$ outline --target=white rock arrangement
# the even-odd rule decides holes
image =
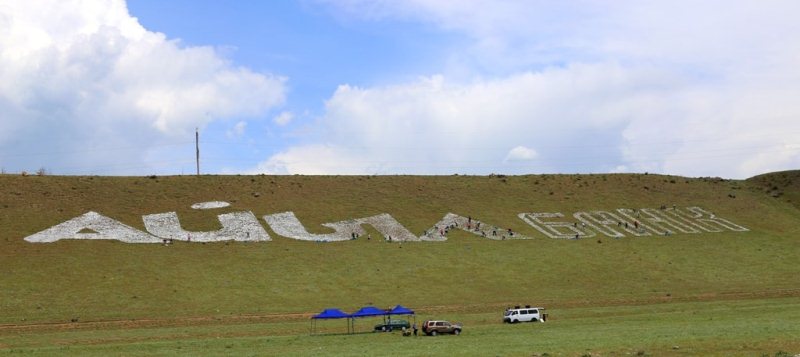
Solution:
[[[593,237],[598,233],[614,238],[626,237],[623,231],[636,237],[656,235],[662,235],[667,236],[678,233],[695,234],[706,232],[721,232],[725,230],[740,232],[748,231],[747,228],[733,223],[699,207],[687,207],[685,211],[675,208],[664,208],[660,209],[644,208],[638,210],[622,208],[616,210],[616,213],[605,211],[577,212],[572,215],[577,222],[567,222],[562,219],[564,215],[558,212],[552,213],[522,213],[518,215],[525,222],[548,237],[558,239],[585,238]],[[560,219],[555,221],[550,219]]]
[[[134,228],[95,212],[91,211],[82,215],[25,238],[27,242],[44,243],[53,242],[62,239],[99,239],[116,240],[128,243],[162,243],[161,239],[142,232]],[[95,233],[81,232],[85,230],[90,230]]]
[[[218,218],[222,226],[220,230],[209,232],[193,232],[182,230],[177,214],[173,212],[149,215],[144,216],[143,218],[146,229],[152,234],[162,238],[185,241],[204,242],[213,242],[230,240],[237,241],[270,241],[271,239],[252,212],[237,212],[218,215]]]
[[[421,239],[406,229],[406,228],[390,215],[386,213],[382,213],[374,216],[355,220],[361,224],[366,224],[370,225],[378,231],[383,236],[385,240],[392,242],[419,241]]]
[[[580,222],[581,228],[586,228],[613,238],[620,238],[626,236],[620,230],[636,236],[648,236],[652,234],[643,229],[643,224],[637,224],[635,220],[624,219],[614,213],[605,211],[593,211],[589,212],[577,212],[572,215]]]
[[[458,229],[485,238],[495,240],[518,239],[531,239],[531,238],[509,230],[487,225],[480,221],[467,217],[462,216],[452,213],[447,213],[445,217],[422,235],[419,240],[428,241],[445,241],[449,232],[454,229]]]
[[[542,233],[551,238],[560,239],[585,238],[593,237],[595,233],[591,231],[585,230],[577,225],[567,222],[561,222],[545,221],[542,219],[561,218],[565,216],[559,212],[553,213],[535,213],[519,213],[518,217]]]
[[[639,210],[619,208],[616,212],[602,211],[576,212],[573,216],[576,222],[565,222],[561,213],[520,213],[518,217],[543,234],[551,238],[562,239],[595,237],[597,233],[616,238],[624,237],[626,232],[634,236],[665,235],[685,233],[720,232],[727,230],[743,232],[748,228],[733,223],[699,207],[687,207],[685,211],[674,208],[666,209],[662,205],[661,209],[643,208]],[[85,214],[24,238],[29,242],[47,243],[63,239],[106,239],[132,243],[159,243],[166,239],[197,242],[238,241],[271,241],[270,237],[253,213],[249,211],[222,214],[217,216],[222,228],[211,232],[194,232],[183,230],[176,212],[170,212],[143,216],[144,225],[149,234],[97,213],[91,211]],[[382,235],[384,240],[391,242],[424,241],[446,241],[450,230],[459,229],[484,238],[496,240],[515,239],[532,239],[524,235],[484,223],[474,219],[450,213],[419,237],[415,236],[389,214],[384,213],[368,217],[321,224],[335,232],[324,234],[310,234],[293,213],[290,211],[263,216],[264,221],[279,235],[296,240],[327,242],[350,240],[365,233],[362,225],[370,225]],[[210,209],[228,207],[229,203],[221,201],[192,204],[193,209]]]
[[[230,206],[230,203],[222,201],[211,201],[209,202],[196,203],[190,206],[192,207],[190,208],[195,209],[203,210],[206,209],[212,209],[228,207]]]
[[[686,215],[693,220],[691,221],[700,228],[709,232],[721,232],[726,229],[733,231],[742,232],[749,231],[748,228],[741,226],[723,218],[717,217],[714,213],[705,210],[699,207],[693,206],[695,207],[687,207],[687,210],[692,213]]]
[[[333,229],[334,233],[322,234],[313,234],[308,232],[303,225],[297,218],[292,211],[268,215],[263,217],[273,231],[282,236],[294,239],[308,241],[329,242],[350,240],[354,238],[354,234],[360,236],[367,234],[361,225],[366,224],[373,226],[387,241],[417,241],[420,240],[398,222],[391,215],[385,214],[381,214],[374,216],[331,223],[324,223],[323,226]]]

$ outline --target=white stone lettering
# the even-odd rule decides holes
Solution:
[[[719,232],[723,229],[739,232],[750,231],[745,227],[735,224],[728,220],[716,216],[711,212],[695,206],[696,207],[688,207],[687,210],[693,214],[687,214],[690,218],[694,220],[693,223],[700,228],[709,232]]]
[[[230,203],[222,201],[211,201],[209,202],[196,203],[192,205],[191,206],[192,209],[200,209],[198,210],[211,209],[229,207]]]
[[[628,221],[610,212],[602,211],[594,211],[590,212],[578,212],[573,215],[575,218],[595,231],[613,238],[620,238],[625,236],[619,229],[635,236],[646,236],[651,235],[649,232],[637,229],[637,225],[635,221]]]
[[[309,233],[292,211],[263,216],[263,218],[274,232],[284,237],[298,240],[313,241],[322,241],[326,242],[350,240],[352,233],[360,234],[364,234],[364,230],[354,220],[338,222],[336,225],[324,224],[322,225],[334,229],[334,233],[322,234],[315,234]]]
[[[643,220],[647,221],[650,225],[658,227],[663,233],[670,234],[678,232],[695,234],[696,233],[700,233],[700,231],[689,225],[674,217],[671,217],[664,212],[667,210],[661,210],[649,208],[642,208],[641,211]]]
[[[218,218],[222,226],[220,230],[209,232],[192,232],[183,230],[177,215],[175,212],[147,215],[143,217],[144,223],[146,228],[151,234],[164,239],[170,239],[183,241],[202,242],[211,242],[231,240],[236,241],[267,241],[271,240],[265,229],[261,226],[253,213],[249,212],[237,212],[218,215]]]
[[[315,234],[309,233],[297,218],[293,212],[284,212],[276,214],[268,215],[263,217],[275,233],[285,237],[298,240],[327,242],[351,240],[366,234],[365,230],[360,225],[367,224],[372,226],[382,235],[385,240],[394,242],[411,241],[420,240],[410,232],[391,216],[387,214],[381,214],[374,216],[331,223],[324,223],[323,226],[333,229],[334,233],[320,234]]]
[[[517,216],[537,230],[551,238],[559,239],[586,238],[595,237],[594,231],[585,230],[579,223],[544,221],[541,219],[554,218],[562,218],[565,216],[560,213],[521,213]]]
[[[625,208],[621,208],[616,211],[622,216],[628,219],[630,225],[631,221],[637,231],[641,233],[647,233],[647,232],[658,235],[664,235],[668,230],[657,227],[651,226],[641,219],[641,212],[638,210],[629,209]]]
[[[563,213],[519,213],[518,217],[538,231],[551,238],[562,239],[595,237],[597,232],[608,237],[621,238],[628,234],[635,236],[668,235],[679,233],[721,232],[725,230],[744,233],[750,229],[716,216],[713,212],[694,206],[688,207],[684,210],[662,206],[661,209],[643,208],[638,210],[622,208],[615,211],[583,211],[574,213],[575,222],[556,220],[564,218]],[[148,234],[110,218],[91,211],[85,214],[24,238],[28,242],[46,243],[64,239],[101,239],[116,240],[129,243],[160,243],[165,240],[173,240],[199,242],[234,241],[271,241],[270,237],[255,215],[250,211],[221,214],[217,216],[222,228],[212,232],[193,232],[184,230],[175,211],[142,216]],[[321,225],[332,229],[333,233],[315,234],[309,233],[292,211],[262,216],[264,220],[277,234],[291,239],[330,242],[357,239],[367,233],[362,226],[369,225],[379,232],[383,239],[390,242],[427,241],[446,241],[448,233],[456,228],[484,238],[496,240],[532,238],[506,228],[487,224],[471,218],[448,212],[440,221],[417,237],[409,231],[389,214],[384,213],[364,218],[350,219]],[[193,209],[203,210],[230,207],[229,203],[222,201],[211,201],[192,205]]]
[[[36,243],[48,243],[63,239],[97,239],[116,240],[128,243],[160,243],[161,239],[145,233],[113,219],[104,216],[92,211],[37,233],[24,238],[26,241]],[[88,230],[93,232],[81,232]]]
[[[443,241],[447,240],[447,234],[454,229],[458,229],[481,237],[495,240],[516,239],[532,239],[509,229],[503,229],[497,226],[485,224],[482,222],[471,218],[458,215],[451,213],[447,213],[444,218],[437,223],[430,229],[423,233],[419,240],[428,241]]]
[[[415,241],[422,240],[409,231],[389,214],[384,213],[375,216],[359,219],[357,220],[363,224],[368,224],[373,227],[388,241],[390,236],[392,242]]]

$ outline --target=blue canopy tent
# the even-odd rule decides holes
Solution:
[[[402,306],[403,305],[397,305],[388,312],[388,315],[415,315],[415,312],[412,310]]]
[[[387,314],[391,320],[391,315],[412,315],[414,320],[414,324],[416,324],[416,318],[415,313],[414,311],[403,306],[399,304],[387,312]]]
[[[373,306],[367,306],[363,307],[349,316],[353,317],[359,317],[380,316],[387,315],[387,311],[382,309],[379,309]]]
[[[351,315],[344,312],[340,310],[335,308],[330,308],[332,309],[327,309],[323,310],[320,314],[313,315],[311,319],[311,334],[315,333],[316,320],[321,319],[351,319],[352,317]],[[347,326],[348,328],[347,333],[351,333],[349,320]]]
[[[354,318],[372,317],[379,316],[384,317],[384,321],[385,323],[385,318],[388,314],[387,310],[379,309],[373,306],[365,306],[360,309],[352,314],[351,315],[352,319],[351,319],[353,326],[353,332],[355,332],[354,323]]]
[[[366,306],[351,314],[348,314],[336,308],[325,309],[320,313],[311,317],[311,334],[316,333],[316,321],[320,319],[348,319],[347,327],[348,327],[347,333],[354,333],[355,331],[354,322],[355,318],[373,317],[382,316],[385,325],[387,317],[391,322],[391,315],[414,315],[414,325],[416,321],[415,311],[397,304],[394,308],[386,310],[377,308],[373,306]]]

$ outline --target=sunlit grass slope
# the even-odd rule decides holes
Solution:
[[[744,181],[652,175],[568,175],[420,177],[416,176],[312,176],[54,177],[0,175],[0,324],[210,316],[215,317],[316,312],[329,306],[351,311],[368,303],[387,308],[399,303],[425,311],[444,309],[460,313],[496,311],[509,304],[533,304],[554,307],[641,304],[665,301],[686,301],[798,295],[800,216],[796,184],[781,185],[782,195],[773,195],[770,182],[800,182],[796,171]],[[218,230],[217,213],[247,210],[260,216],[292,210],[310,232],[325,233],[322,223],[389,213],[416,235],[431,227],[450,211],[535,237],[525,241],[490,241],[457,230],[447,242],[385,243],[368,227],[374,239],[332,243],[303,242],[280,237],[263,224],[274,240],[262,243],[177,243],[172,246],[127,244],[114,241],[62,241],[46,244],[27,243],[22,238],[92,210],[143,230],[142,215],[177,211],[185,230]],[[747,228],[751,231],[635,238],[562,240],[549,239],[516,217],[520,212],[562,212],[570,221],[572,212],[658,206],[700,206]],[[190,204],[214,200],[231,201],[230,208],[203,211],[190,209]]]

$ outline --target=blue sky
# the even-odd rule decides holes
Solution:
[[[259,120],[248,120],[248,134],[231,138],[228,134],[229,120],[204,128],[204,144],[221,155],[210,162],[214,171],[238,172],[289,144],[303,141],[303,135],[294,135],[293,130],[308,131],[315,118],[324,113],[324,103],[339,85],[375,86],[411,79],[426,73],[435,73],[442,65],[443,49],[458,41],[458,37],[419,23],[350,20],[334,13],[329,8],[308,2],[281,1],[277,2],[235,2],[157,1],[129,1],[128,9],[147,30],[162,32],[180,40],[183,46],[214,46],[223,55],[238,66],[286,77],[287,98],[283,105],[268,112]],[[271,119],[283,112],[293,113],[293,124],[277,128]]]
[[[323,102],[340,84],[377,85],[416,76],[422,73],[435,72],[441,67],[442,48],[459,39],[435,28],[417,23],[356,21],[338,17],[325,7],[306,2],[283,1],[271,2],[249,1],[227,3],[215,1],[163,1],[135,0],[128,3],[129,12],[147,29],[164,33],[173,38],[178,38],[185,46],[216,46],[226,58],[237,64],[261,72],[275,73],[289,78],[288,84],[294,95],[288,98],[287,105],[291,107],[320,109]]]
[[[42,1],[0,3],[0,169],[7,173],[44,169],[53,174],[145,175],[194,173],[194,129],[201,129],[201,172],[216,174],[435,174],[651,172],[682,175],[742,178],[765,172],[797,168],[800,163],[800,68],[800,28],[793,16],[800,8],[794,1],[596,1],[382,0],[214,1]]]

